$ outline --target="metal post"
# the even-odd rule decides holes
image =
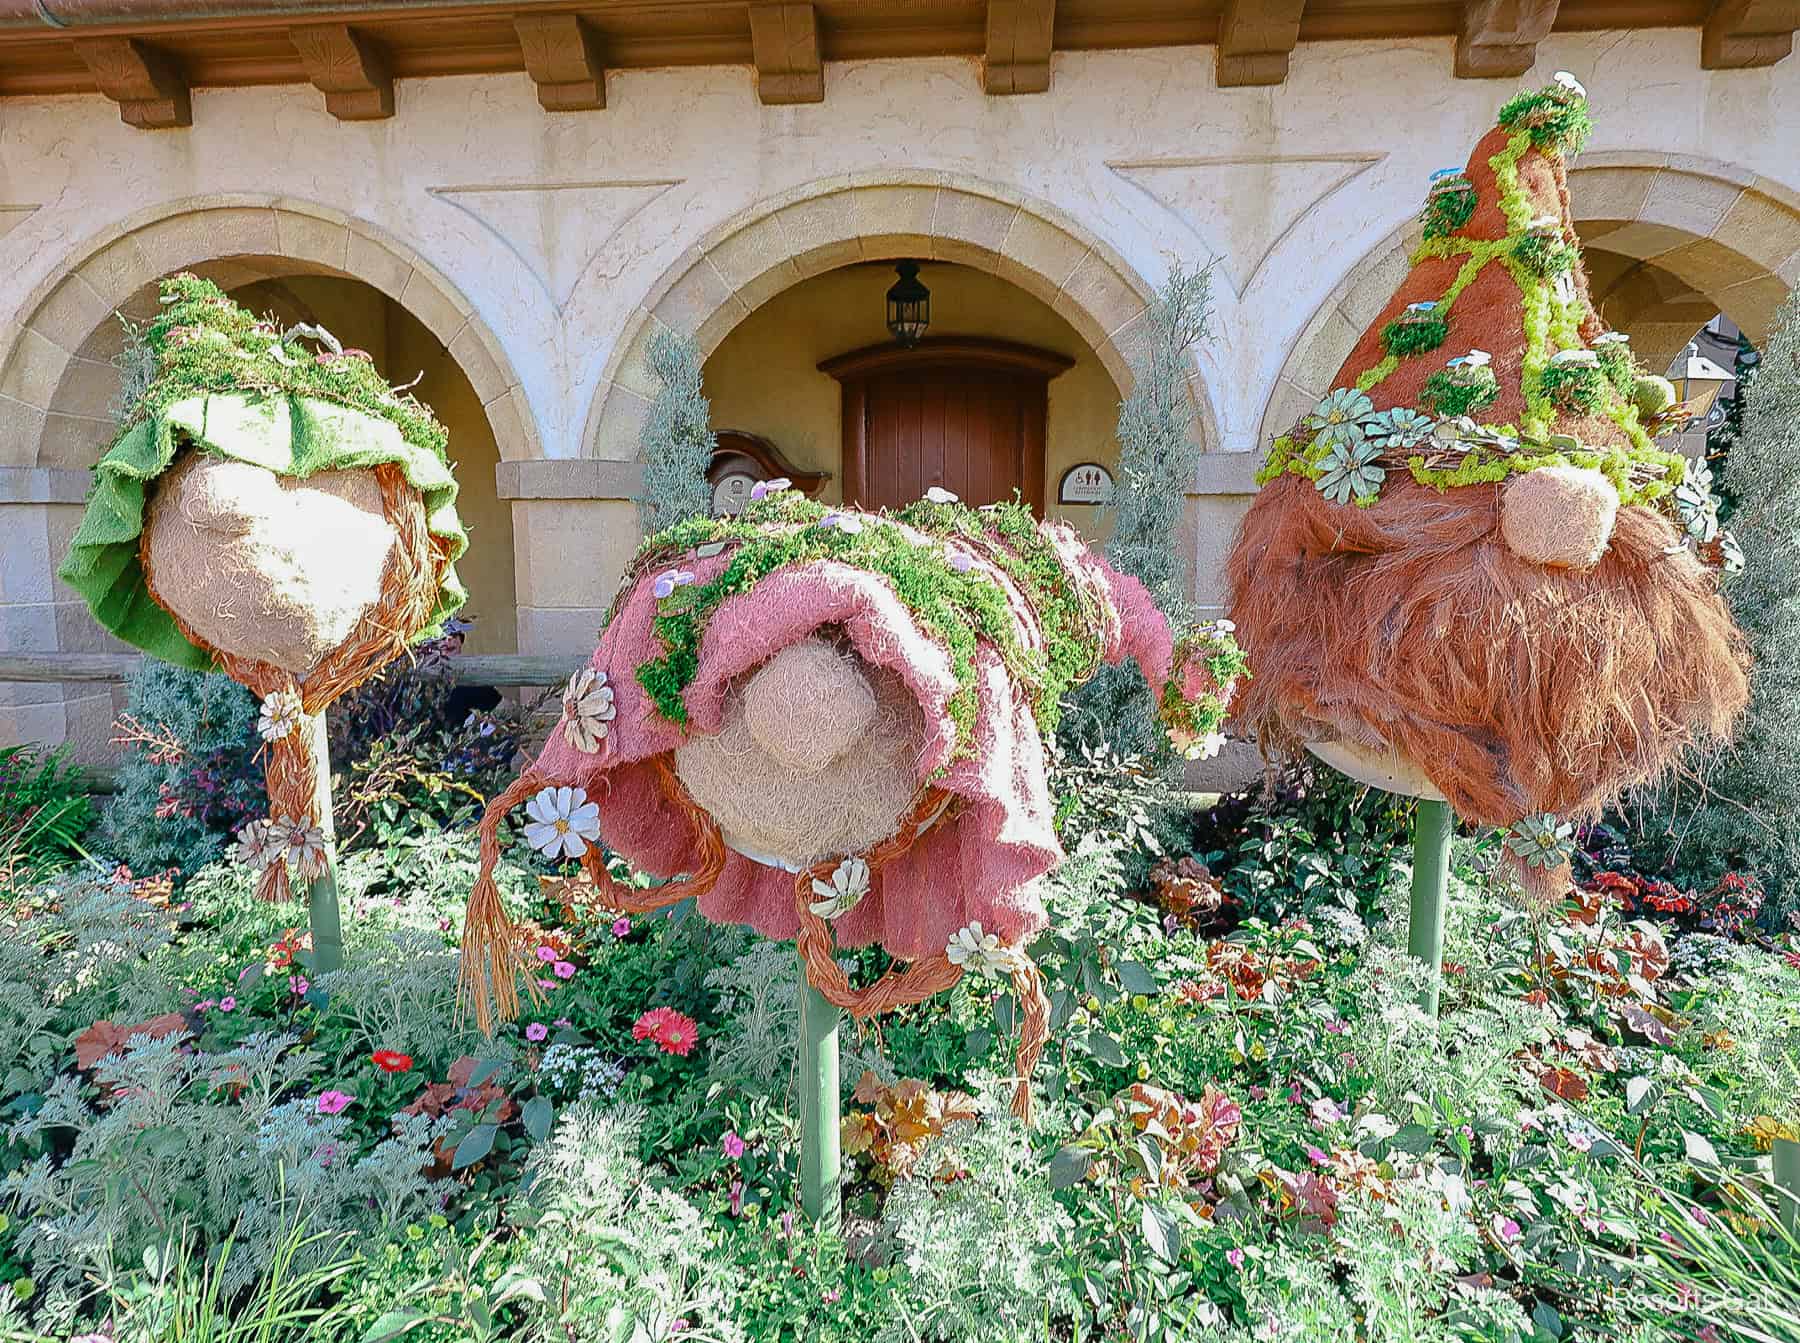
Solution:
[[[823,1229],[835,1232],[841,1227],[840,1095],[838,1026],[842,1015],[803,977],[801,1008],[800,1093],[801,1115],[801,1199],[803,1213]]]
[[[1800,1142],[1777,1138],[1772,1145],[1773,1179],[1777,1189],[1784,1227],[1791,1233],[1800,1235]]]
[[[1447,802],[1421,799],[1416,806],[1414,826],[1414,867],[1411,890],[1408,944],[1408,953],[1431,968],[1428,986],[1419,999],[1419,1005],[1430,1017],[1438,1016],[1450,847],[1453,830],[1453,817]]]
[[[331,792],[331,775],[325,714],[321,711],[308,720],[307,730],[312,734],[312,747],[317,779],[315,795],[319,812],[319,825],[326,838],[326,865],[324,873],[312,882],[308,894],[309,922],[313,944],[313,966],[315,973],[326,973],[342,967],[343,947],[336,868],[335,836]]]

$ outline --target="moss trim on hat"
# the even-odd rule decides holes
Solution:
[[[454,507],[458,488],[444,456],[448,433],[419,401],[390,387],[361,352],[346,351],[318,328],[280,329],[255,319],[209,282],[185,274],[162,283],[163,312],[143,333],[143,344],[155,363],[150,382],[134,405],[118,438],[97,465],[83,520],[57,575],[84,598],[97,621],[112,634],[162,660],[202,671],[214,667],[214,653],[188,640],[147,589],[138,554],[150,488],[186,446],[298,480],[326,471],[396,466],[423,498],[427,530],[444,545],[447,558],[429,623],[416,637],[429,637],[467,598],[452,565],[467,548],[467,535]],[[309,335],[328,347],[316,356],[295,341]]]

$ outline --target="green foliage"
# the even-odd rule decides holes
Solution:
[[[1579,154],[1593,130],[1585,98],[1557,86],[1541,90],[1520,93],[1506,103],[1498,113],[1498,123],[1508,129],[1528,131],[1532,144],[1545,152],[1569,156]]]
[[[1513,246],[1513,257],[1520,264],[1541,278],[1550,278],[1573,269],[1580,261],[1580,251],[1555,234],[1533,230],[1520,237]]]
[[[704,983],[718,994],[717,1009],[722,1019],[709,1056],[708,1071],[715,1078],[751,1080],[766,1086],[786,1079],[795,1067],[800,1027],[800,964],[792,949],[781,943],[759,941],[731,964],[708,972]]]
[[[1434,314],[1409,314],[1393,319],[1382,328],[1381,337],[1382,344],[1387,353],[1396,357],[1411,357],[1434,350],[1442,345],[1448,334],[1448,322],[1445,317]]]
[[[33,743],[0,747],[0,890],[29,882],[82,851],[79,840],[94,821],[95,814],[84,788],[80,770],[68,761],[66,745],[49,751]]]
[[[190,873],[218,856],[231,833],[267,807],[259,767],[253,760],[259,745],[255,732],[256,702],[249,692],[222,674],[194,672],[147,658],[128,682],[127,718],[121,722],[136,739],[119,769],[117,794],[106,809],[101,830],[107,851],[139,874],[174,867]]]
[[[717,443],[709,425],[709,403],[702,390],[702,369],[698,348],[691,338],[663,329],[653,338],[649,352],[650,368],[661,384],[640,434],[640,456],[645,465],[644,492],[638,503],[641,534],[651,536],[688,519],[708,516],[712,505],[712,489],[706,478]]]
[[[1631,391],[1633,404],[1642,416],[1658,415],[1675,404],[1676,395],[1673,386],[1667,378],[1652,374],[1641,374],[1634,381]]]
[[[1492,377],[1477,380],[1459,379],[1445,369],[1431,374],[1422,386],[1419,396],[1421,409],[1446,419],[1475,414],[1498,399],[1498,383]]]
[[[1747,557],[1746,569],[1724,588],[1735,618],[1748,637],[1753,658],[1751,703],[1734,745],[1692,763],[1692,769],[1647,801],[1633,821],[1684,884],[1709,885],[1725,870],[1753,870],[1770,893],[1765,913],[1775,925],[1800,911],[1800,543],[1800,475],[1793,464],[1800,451],[1800,300],[1790,295],[1765,346],[1757,377],[1744,392],[1743,431],[1729,449],[1724,485],[1736,502],[1731,525]]]

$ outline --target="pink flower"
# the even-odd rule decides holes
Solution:
[[[303,996],[308,992],[310,987],[309,982],[304,975],[292,975],[289,982],[291,992],[297,996]]]
[[[621,916],[611,926],[611,932],[616,939],[622,939],[629,935],[631,928],[631,923],[629,917]]]
[[[1347,1033],[1350,1028],[1349,1023],[1341,1017],[1336,1017],[1324,1023],[1324,1028],[1328,1033],[1337,1034]]]
[[[1585,1133],[1578,1131],[1572,1131],[1567,1136],[1569,1144],[1574,1149],[1585,1153],[1592,1149],[1592,1139]]]
[[[745,1154],[746,1145],[741,1137],[734,1131],[727,1131],[721,1141],[721,1148],[725,1157],[730,1160],[737,1160]]]
[[[1308,1146],[1305,1150],[1306,1157],[1316,1165],[1325,1165],[1329,1160],[1327,1153],[1315,1146]]]
[[[352,1103],[354,1096],[336,1089],[324,1091],[317,1099],[316,1106],[318,1113],[325,1115],[335,1115],[340,1113]]]
[[[528,1041],[535,1043],[542,1042],[547,1038],[549,1031],[547,1026],[540,1022],[533,1022],[526,1026],[524,1033]]]
[[[572,1020],[566,1016],[555,1019],[554,1024],[557,1028],[568,1028],[572,1026]]]
[[[557,961],[552,967],[553,974],[559,979],[566,980],[573,978],[577,970],[572,963],[564,961]]]
[[[1245,1262],[1245,1251],[1237,1246],[1227,1251],[1226,1258],[1229,1264],[1235,1269],[1241,1270]]]
[[[540,977],[536,980],[536,984],[539,989],[548,991],[556,989],[557,985],[554,980]]]
[[[220,1000],[218,1005],[221,1011],[229,1013],[235,1009],[237,1002],[235,996],[228,995]]]
[[[546,945],[540,945],[536,950],[537,960],[547,963],[557,960],[557,952],[553,947]]]
[[[1266,1088],[1258,1084],[1252,1084],[1248,1089],[1249,1098],[1254,1101],[1261,1101],[1267,1098],[1268,1092]]]
[[[1328,1097],[1322,1097],[1312,1103],[1309,1113],[1317,1123],[1324,1124],[1334,1123],[1343,1118],[1343,1112],[1334,1100]]]
[[[1504,1245],[1509,1245],[1520,1239],[1521,1229],[1515,1219],[1496,1214],[1491,1222],[1492,1229],[1497,1239]]]
[[[840,1300],[841,1296],[841,1289],[834,1287],[822,1292],[821,1297],[822,1301],[827,1304],[834,1304]]]
[[[652,1040],[663,1052],[686,1057],[697,1043],[697,1025],[692,1018],[664,1005],[647,1011],[633,1025],[633,1038],[640,1040]]]

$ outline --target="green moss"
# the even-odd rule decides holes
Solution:
[[[1429,314],[1410,314],[1399,317],[1386,324],[1381,333],[1381,340],[1388,354],[1398,358],[1410,357],[1431,351],[1442,345],[1448,334],[1448,321],[1434,312]]]
[[[1517,240],[1513,247],[1513,256],[1521,266],[1540,278],[1550,278],[1569,271],[1580,261],[1579,250],[1557,236],[1533,230]]]
[[[1490,378],[1479,381],[1461,381],[1446,370],[1439,370],[1428,377],[1419,394],[1420,406],[1429,413],[1448,418],[1474,414],[1497,400],[1499,393],[1497,380]]]
[[[632,573],[639,579],[711,542],[735,546],[727,567],[708,583],[683,586],[662,603],[652,625],[665,653],[636,669],[637,679],[663,718],[682,724],[688,720],[683,694],[697,674],[701,644],[708,622],[722,604],[780,568],[826,558],[884,578],[927,635],[946,649],[957,685],[947,706],[958,733],[957,758],[970,754],[979,710],[974,657],[982,641],[995,648],[1013,679],[1030,694],[1039,730],[1051,734],[1059,722],[1062,697],[1097,666],[1098,597],[1070,580],[1050,542],[1040,534],[1028,508],[1016,501],[980,513],[954,504],[916,503],[891,518],[864,516],[860,533],[816,525],[830,511],[788,490],[751,505],[739,518],[693,518],[645,542]],[[940,542],[967,541],[1011,579],[1041,618],[1042,647],[1021,643],[1007,594],[977,568],[966,575],[951,566],[946,544],[919,544],[897,521]]]
[[[1498,119],[1500,126],[1521,131],[1529,136],[1531,143],[1544,152],[1568,155],[1578,154],[1593,131],[1585,99],[1561,88],[1548,88],[1517,95],[1502,107]]]
[[[1608,383],[1602,370],[1595,366],[1550,364],[1546,365],[1539,375],[1538,384],[1547,400],[1561,410],[1585,415],[1601,412],[1608,407]]]
[[[177,402],[200,395],[250,391],[318,398],[358,409],[393,423],[407,442],[446,460],[448,432],[427,407],[408,393],[392,389],[363,352],[312,352],[300,331],[285,331],[259,320],[229,299],[215,284],[188,273],[162,281],[162,309],[141,336],[155,362],[155,372],[139,400],[128,411],[121,432]]]
[[[1389,354],[1358,376],[1355,385],[1356,390],[1366,392],[1380,383],[1398,366],[1398,360],[1393,354]]]
[[[1622,341],[1614,341],[1594,346],[1601,368],[1617,395],[1628,398],[1632,397],[1639,374],[1635,359],[1628,344]]]
[[[1463,227],[1473,215],[1477,204],[1475,188],[1464,179],[1460,184],[1440,187],[1429,194],[1420,218],[1424,238],[1431,239],[1443,237]]]
[[[1672,384],[1666,377],[1645,373],[1635,378],[1631,390],[1632,403],[1642,415],[1656,415],[1668,410],[1675,402],[1676,395]]]

